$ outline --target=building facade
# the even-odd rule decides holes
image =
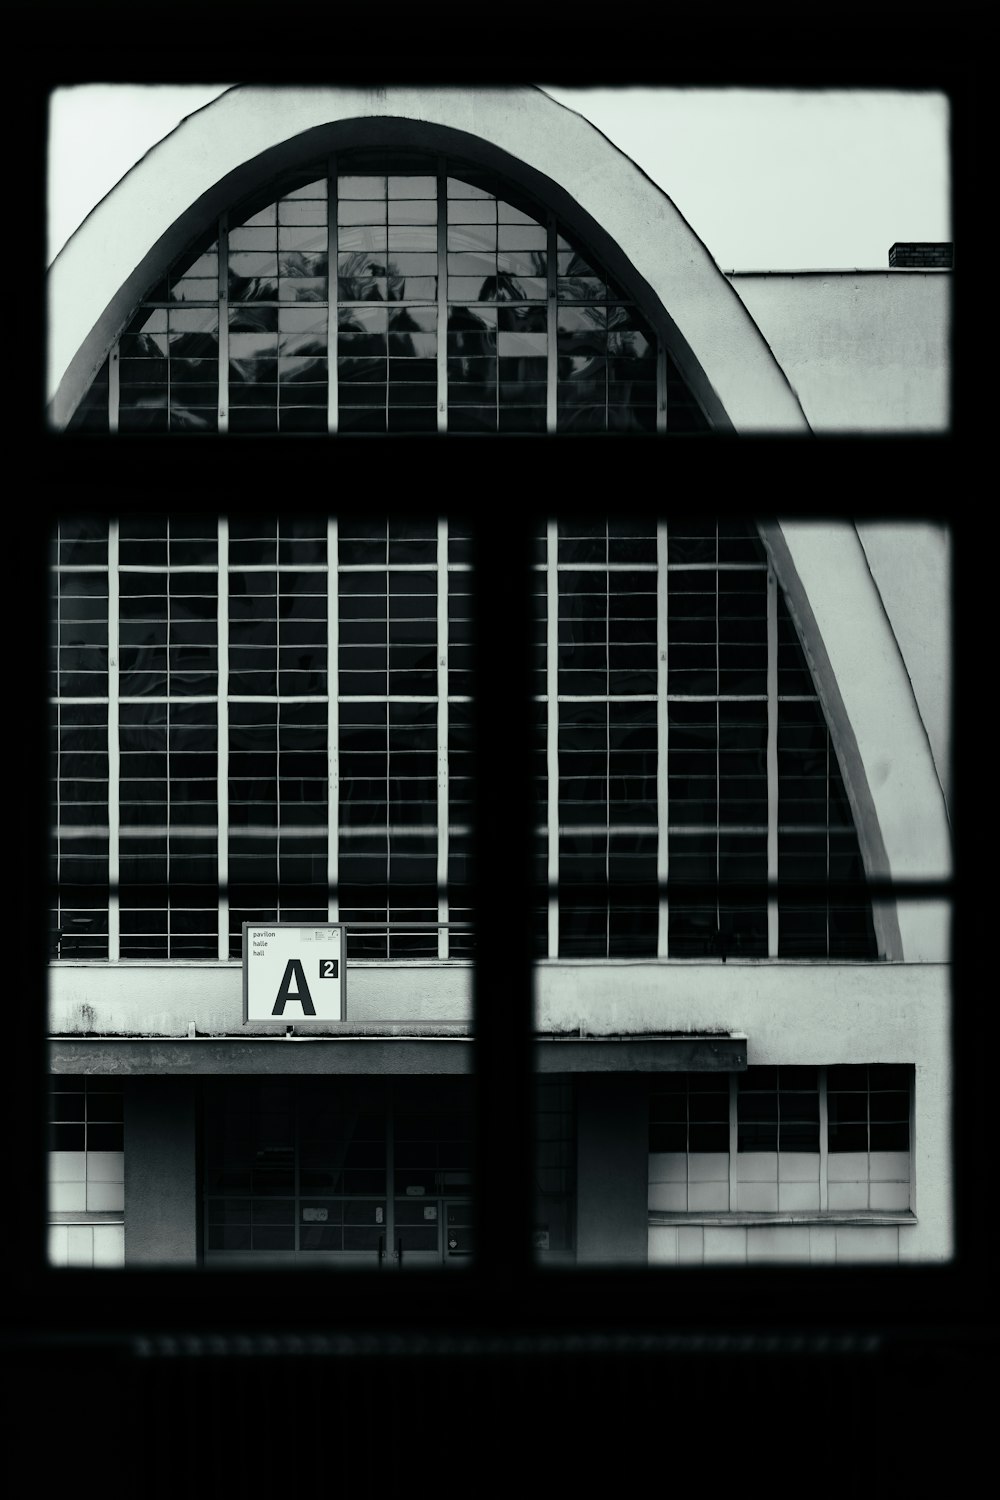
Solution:
[[[54,1264],[464,1266],[475,1256],[473,1100],[472,704],[486,691],[472,647],[473,554],[462,506],[396,500],[390,485],[323,498],[304,480],[277,504],[244,501],[256,434],[277,434],[297,457],[335,434],[377,467],[395,435],[489,437],[621,433],[641,438],[810,432],[842,397],[850,362],[800,395],[788,364],[668,199],[586,123],[536,91],[290,90],[233,89],[159,145],[81,227],[51,270],[49,419],[55,427],[122,438],[233,442],[233,494],[173,509],[155,502],[62,516],[52,539],[53,912],[49,997],[52,1072],[51,1255]],[[532,526],[532,690],[534,782],[535,1253],[563,1265],[946,1260],[951,1254],[949,909],[940,900],[906,901],[901,885],[949,878],[948,534],[930,525],[715,517],[713,505],[642,498],[634,512],[547,497]],[[267,1022],[243,1019],[245,927],[311,930],[343,926],[347,976],[344,1018],[315,1022],[296,983]],[[941,280],[927,292],[926,360],[947,334]],[[942,425],[947,406],[893,399],[903,426]]]

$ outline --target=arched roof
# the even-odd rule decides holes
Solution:
[[[54,426],[65,425],[135,305],[191,240],[224,208],[258,182],[305,157],[364,144],[404,144],[464,156],[503,173],[546,202],[591,243],[656,323],[713,425],[743,434],[810,431],[798,400],[752,317],[706,248],[667,196],[589,122],[533,87],[459,89],[444,87],[264,87],[241,84],[189,117],[147,154],[95,208],[56,258],[49,275],[49,410]]]
[[[951,835],[944,795],[906,663],[873,578],[856,528],[850,521],[804,521],[765,523],[760,528],[800,636],[837,750],[868,878],[900,884],[948,881],[952,874]],[[879,949],[888,959],[912,962],[947,962],[950,956],[950,906],[945,900],[872,900]]]

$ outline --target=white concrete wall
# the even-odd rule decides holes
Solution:
[[[951,805],[951,759],[953,663],[951,534],[945,525],[915,522],[867,522],[857,523],[859,537],[909,676],[947,805]]]
[[[653,1266],[788,1264],[873,1264],[920,1260],[934,1261],[949,1258],[921,1250],[922,1224],[885,1225],[831,1224],[712,1225],[651,1225],[648,1232],[648,1263]]]
[[[897,637],[857,529],[850,523],[797,521],[761,527],[799,632],[835,742],[869,876],[895,880],[947,880],[952,872],[951,833],[941,780],[902,647],[908,648],[915,663],[921,659],[920,644],[936,626],[935,618],[917,627],[918,612],[933,616],[948,592],[940,577],[943,564],[916,527],[893,539],[877,532],[869,539],[902,633]],[[889,932],[884,951],[889,958],[941,962],[950,959],[950,908],[944,901],[899,902],[889,916],[875,919]],[[927,713],[941,731],[945,685],[929,681],[940,662],[940,645],[933,655],[931,669],[918,669]],[[928,596],[902,605],[898,598],[912,565],[933,580]]]
[[[950,347],[951,272],[888,270],[859,272],[735,273],[729,277],[785,372],[815,432],[947,432],[950,422]]]
[[[238,963],[146,964],[126,961],[113,965],[56,963],[49,970],[49,1033],[55,1035],[186,1036],[192,1021],[199,1035],[280,1035],[296,1019],[291,1014],[272,1023],[242,1025],[242,966]],[[397,1024],[442,1022],[452,1027],[470,1018],[472,972],[470,966],[415,963],[391,967],[353,965],[349,968],[346,1023],[323,1028],[331,1034],[383,1029]]]

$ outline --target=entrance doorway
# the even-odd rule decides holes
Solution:
[[[472,1081],[464,1076],[381,1078],[237,1078],[205,1082],[203,1105],[204,1178],[203,1182],[204,1262],[211,1265],[320,1265],[401,1270],[471,1264],[472,1252]]]

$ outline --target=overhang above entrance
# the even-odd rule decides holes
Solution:
[[[140,1075],[311,1074],[393,1075],[470,1073],[474,1071],[474,1042],[470,1035],[452,1036],[232,1038],[207,1037],[146,1039],[101,1037],[50,1040],[50,1072],[106,1076]],[[747,1067],[747,1038],[740,1034],[693,1035],[689,1033],[619,1038],[543,1037],[536,1040],[536,1068],[541,1073],[595,1072],[740,1071]]]

